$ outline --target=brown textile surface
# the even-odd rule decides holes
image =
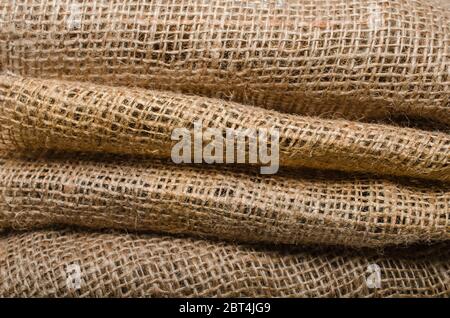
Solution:
[[[450,189],[447,185],[392,181],[361,176],[355,177],[310,171],[296,174],[283,173],[273,176],[261,176],[257,170],[253,172],[223,167],[205,167],[180,165],[126,158],[92,160],[87,156],[80,159],[52,158],[30,159],[9,158],[0,160],[0,228],[31,229],[55,224],[76,225],[94,228],[112,228],[132,230],[148,230],[173,233],[185,233],[238,241],[296,244],[309,243],[340,244],[350,246],[366,246],[375,247],[396,244],[411,244],[416,242],[445,241],[450,240]]]
[[[54,80],[45,80],[6,75],[0,77],[0,147],[27,152],[33,149],[48,149],[105,152],[152,155],[158,157],[170,157],[171,150],[176,141],[171,141],[171,134],[174,128],[186,127],[192,130],[194,121],[201,120],[204,127],[244,129],[277,128],[280,133],[280,164],[288,166],[304,166],[312,168],[367,172],[383,175],[400,175],[450,181],[450,134],[387,125],[360,123],[343,120],[333,120],[284,114],[268,110],[220,100],[161,91],[106,86]]]
[[[134,0],[95,1],[49,0],[20,0],[16,1],[0,0],[0,68],[23,75],[75,80],[173,90],[223,98],[300,114],[344,117],[348,119],[379,118],[394,116],[401,113],[413,117],[429,118],[450,124],[449,102],[449,75],[450,11],[429,0],[300,0],[296,1],[222,0],[170,0],[166,1]]]
[[[450,1],[448,0],[432,0],[435,1],[436,5],[441,6],[446,10],[450,10]]]
[[[450,1],[404,0],[79,0],[0,0],[0,297],[353,297],[450,297]],[[239,129],[277,128],[280,132],[280,173],[261,176],[258,165],[178,165],[168,162],[175,143],[170,137],[175,128],[192,128],[200,120],[204,128]],[[371,270],[380,270],[381,286],[370,286],[367,280]],[[79,280],[72,275],[80,268]],[[385,123],[407,124],[408,128]]]
[[[22,234],[11,234],[0,238],[0,283],[0,296],[36,297],[40,296],[61,297],[189,297],[340,297],[450,297],[450,270],[448,245],[426,247],[426,252],[411,250],[407,253],[387,253],[382,255],[352,251],[316,250],[308,249],[288,250],[282,249],[275,251],[259,247],[245,246],[184,238],[106,233],[79,233],[67,231],[40,231]],[[381,280],[379,288],[370,288],[370,267],[379,266]]]

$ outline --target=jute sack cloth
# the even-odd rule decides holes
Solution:
[[[201,121],[203,127],[238,130],[267,128],[271,134],[274,128],[279,130],[279,156],[281,165],[295,167],[304,166],[313,168],[368,172],[383,175],[399,175],[450,181],[450,134],[386,125],[353,122],[344,120],[334,120],[284,114],[277,112],[221,100],[161,91],[108,86],[77,82],[36,79],[4,74],[0,79],[0,148],[16,151],[28,152],[34,149],[47,149],[104,152],[147,155],[170,158],[172,147],[179,141],[171,141],[171,135],[175,128],[188,128],[193,134],[193,123]]]
[[[371,252],[362,253],[358,251],[304,248],[293,250],[246,246],[187,238],[178,238],[150,235],[139,236],[126,234],[61,231],[40,231],[5,235],[0,238],[0,296],[5,297],[232,297],[450,297],[450,269],[448,245],[423,247],[422,251],[416,248],[400,252],[386,252],[382,255]]]
[[[47,156],[37,159],[6,158],[0,160],[0,228],[26,230],[55,225],[77,225],[95,229],[108,228],[190,234],[244,242],[337,244],[359,247],[365,246],[376,247],[422,242],[450,240],[450,188],[444,184],[429,184],[421,182],[393,181],[365,176],[352,176],[310,171],[263,176],[256,170],[222,167],[189,166],[126,158],[92,158],[80,154],[68,159],[63,157],[51,158]]]
[[[0,61],[1,69],[29,76],[65,79],[173,90],[233,100],[286,112],[357,119],[385,118],[405,114],[411,118],[422,117],[450,124],[449,97],[449,78],[450,10],[443,8],[436,1],[420,0],[300,0],[296,1],[224,0],[195,1],[191,0],[112,0],[83,1],[61,0],[36,0],[18,1],[0,0]]]

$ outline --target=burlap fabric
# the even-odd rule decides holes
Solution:
[[[450,10],[450,1],[446,0],[432,0],[438,5],[442,6],[444,9],[449,10]]]
[[[52,225],[79,225],[96,229],[103,228],[113,228],[131,230],[149,230],[173,233],[185,233],[238,241],[296,244],[305,243],[317,243],[375,247],[396,244],[409,244],[417,242],[445,241],[450,239],[450,189],[447,185],[392,181],[361,176],[355,177],[315,172],[306,172],[293,174],[283,173],[273,176],[261,176],[257,170],[253,172],[223,167],[211,168],[180,165],[126,158],[92,160],[88,157],[77,159],[44,159],[1,159],[0,164],[0,228],[29,229]]]
[[[0,267],[3,277],[0,281],[0,296],[101,297],[232,297],[404,297],[450,297],[450,280],[449,249],[447,245],[427,247],[426,252],[411,251],[399,253],[379,255],[372,252],[362,254],[355,251],[314,250],[310,249],[287,250],[283,249],[276,250],[190,239],[146,235],[138,236],[123,234],[81,233],[71,232],[44,231],[4,236],[0,239]],[[379,268],[380,278],[377,288],[369,282],[370,268]]]
[[[192,129],[195,121],[201,120],[204,127],[243,129],[250,128],[278,128],[280,133],[280,165],[369,172],[379,174],[402,175],[450,181],[450,134],[387,125],[360,123],[341,120],[331,120],[286,114],[220,100],[160,91],[114,87],[63,81],[35,79],[6,75],[0,78],[0,148],[25,152],[40,149],[91,151],[149,155],[168,158],[175,141],[170,140],[173,129],[183,127]]]
[[[0,296],[148,297],[245,296],[264,297],[394,297],[433,296],[450,297],[450,187],[450,145],[449,64],[450,24],[449,4],[418,0],[300,0],[296,1],[218,0],[99,0],[95,1],[49,0],[0,0],[0,234]],[[171,131],[201,120],[206,128],[279,128],[282,171],[275,176],[262,176],[256,167],[170,165]],[[368,286],[369,269],[380,269],[381,286]],[[407,120],[415,129],[374,123]],[[131,231],[171,233],[173,238],[154,234],[124,234]],[[71,274],[76,267],[80,269],[79,289]],[[271,246],[235,245],[235,242],[275,244]],[[298,167],[345,171],[340,172],[303,170]],[[120,156],[84,154],[78,152],[113,153]],[[55,228],[80,226],[78,232]],[[415,180],[397,176],[433,179]],[[123,230],[106,234],[105,229]],[[416,128],[430,126],[429,132]]]
[[[406,114],[410,117],[428,118],[450,124],[449,97],[449,70],[450,11],[429,0],[300,0],[296,1],[256,0],[157,0],[74,1],[70,0],[20,0],[16,1],[2,0],[0,4],[0,64],[2,69],[23,75],[167,89],[223,98],[300,114],[343,117],[349,119],[380,118]]]

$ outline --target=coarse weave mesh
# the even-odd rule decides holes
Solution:
[[[176,128],[188,128],[192,134],[194,122],[201,121],[204,127],[242,129],[274,128],[279,129],[280,139],[279,155],[280,165],[367,172],[378,174],[401,175],[450,181],[450,134],[386,125],[352,122],[344,120],[333,120],[285,114],[260,108],[242,105],[221,100],[160,91],[106,86],[54,80],[45,80],[6,75],[0,78],[0,147],[24,152],[39,149],[90,151],[148,155],[168,158],[176,141],[171,140],[172,131]]]
[[[131,230],[149,230],[173,233],[187,233],[237,241],[296,244],[305,243],[318,243],[376,247],[395,244],[450,240],[450,189],[447,185],[392,181],[362,176],[358,177],[310,172],[292,174],[284,173],[273,176],[261,176],[258,171],[251,172],[227,167],[203,168],[126,158],[106,158],[94,161],[87,157],[79,159],[23,159],[13,158],[0,160],[0,228],[28,229],[59,224],[84,226],[96,229],[103,228],[113,228]]]
[[[223,98],[300,114],[345,117],[349,119],[380,118],[404,114],[450,123],[449,100],[449,73],[450,11],[429,0],[266,0],[99,0],[95,1],[49,0],[0,0],[0,64],[2,69],[24,75],[166,89]]]
[[[450,0],[0,0],[0,297],[450,297]],[[280,173],[262,176],[257,165],[175,165],[169,159],[175,143],[170,137],[175,128],[193,129],[194,122],[201,122],[204,128],[275,129],[280,130]]]
[[[316,250],[308,249],[289,250],[281,249],[276,251],[260,247],[243,246],[199,240],[148,235],[137,236],[124,234],[43,231],[4,236],[0,238],[0,281],[0,296],[101,297],[260,297],[450,297],[450,280],[449,249],[447,245],[426,247],[426,252],[414,250],[401,253],[378,255],[372,252],[362,254],[355,251]]]

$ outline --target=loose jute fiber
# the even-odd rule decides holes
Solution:
[[[76,1],[68,0],[20,0],[16,1],[0,0],[0,68],[22,75],[166,89],[234,100],[240,102],[308,115],[334,116],[350,119],[382,118],[404,114],[413,117],[427,118],[450,124],[449,97],[449,73],[450,15],[448,10],[429,0],[300,0],[296,1],[222,0],[119,0]]]
[[[280,164],[287,166],[367,172],[383,175],[400,175],[450,181],[450,134],[388,125],[373,124],[290,115],[255,107],[247,106],[221,100],[161,91],[115,87],[67,81],[34,79],[8,75],[0,76],[0,148],[24,152],[39,149],[109,152],[115,153],[149,155],[168,158],[176,141],[171,140],[172,131],[176,128],[188,128],[193,130],[193,123],[200,120],[205,128],[257,129],[261,128],[278,129],[280,134],[279,149]]]
[[[191,234],[245,242],[261,242],[295,244],[306,243],[377,247],[387,245],[434,241],[446,241],[450,239],[450,189],[447,185],[392,181],[361,176],[355,177],[318,172],[284,173],[273,176],[261,176],[256,169],[252,172],[228,167],[204,167],[180,165],[126,158],[91,160],[89,156],[79,159],[70,158],[4,159],[0,160],[0,228],[31,229],[54,225],[77,225],[96,229],[109,228]]]
[[[450,278],[449,249],[447,245],[425,247],[425,252],[416,249],[382,255],[371,252],[362,254],[356,251],[316,250],[302,248],[294,250],[280,249],[276,251],[261,247],[242,246],[201,240],[144,235],[140,236],[110,233],[80,233],[68,231],[41,231],[22,234],[11,234],[0,238],[0,296],[40,297],[212,297],[415,297],[450,297]]]

